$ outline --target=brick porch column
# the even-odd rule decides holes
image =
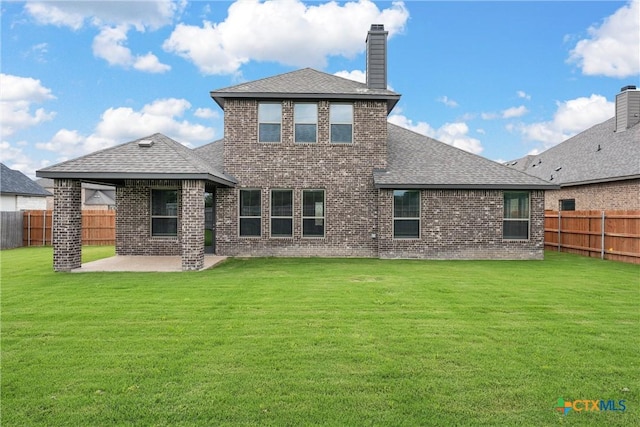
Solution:
[[[182,180],[181,218],[182,267],[182,271],[193,270],[201,270],[204,266],[204,252],[205,236],[204,232],[205,222],[205,204],[204,195],[205,185],[204,181],[198,180]]]
[[[73,269],[81,267],[82,224],[81,205],[82,207],[81,194],[81,184],[79,180],[69,179],[54,179],[54,189],[53,234],[53,265],[55,271],[69,271]]]

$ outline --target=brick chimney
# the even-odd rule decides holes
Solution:
[[[637,90],[635,85],[630,85],[621,88],[621,92],[616,95],[615,114],[616,119],[615,128],[615,132],[622,132],[640,122],[640,90]]]
[[[387,40],[388,32],[384,30],[384,24],[372,24],[366,40],[366,54],[367,58],[366,71],[366,83],[368,88],[373,89],[387,89]]]

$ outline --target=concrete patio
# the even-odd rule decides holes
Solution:
[[[91,262],[83,263],[81,267],[70,271],[74,273],[95,272],[182,272],[181,256],[125,256],[117,255],[112,257],[106,258]],[[211,268],[225,260],[227,257],[211,255],[205,255],[204,260],[204,266],[200,271]]]

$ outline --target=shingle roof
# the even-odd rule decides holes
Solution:
[[[538,155],[529,156],[507,163],[511,168],[524,171],[529,174],[563,186],[579,185],[583,184],[640,178],[640,123],[624,131],[615,132],[615,117],[588,129]]]
[[[4,164],[0,164],[1,168],[0,175],[0,193],[8,195],[33,196],[43,196],[41,197],[51,196],[51,193],[47,191],[42,187],[30,179],[20,171],[11,169]]]
[[[388,124],[388,166],[386,170],[374,172],[375,185],[379,188],[419,188],[446,189],[450,188],[465,189],[554,189],[553,184],[484,158],[392,124]]]
[[[191,149],[159,133],[152,135],[120,145],[96,152],[43,169],[36,172],[37,176],[49,178],[69,178],[91,180],[98,182],[119,182],[125,179],[202,179],[225,185],[233,185],[235,180],[200,157]]]
[[[389,112],[400,99],[400,95],[392,91],[384,89],[369,89],[366,84],[322,72],[309,68],[299,70],[216,90],[210,92],[211,97],[223,108],[225,98],[243,98],[280,99],[285,98],[294,99],[298,98],[303,99],[382,99],[387,100]]]
[[[217,170],[224,170],[224,145],[223,147],[224,140],[221,139],[199,147],[195,148],[194,151],[199,156],[209,163],[213,167]]]

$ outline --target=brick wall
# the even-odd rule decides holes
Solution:
[[[204,182],[197,180],[183,180],[182,185],[181,212],[179,224],[181,229],[182,257],[182,270],[199,270],[203,268],[204,264],[204,246],[205,242],[204,235],[205,215]]]
[[[81,193],[81,184],[79,180],[65,179],[54,179],[54,186],[55,190],[53,222],[53,262],[55,271],[69,271],[73,269],[81,267],[82,241],[82,223],[81,208],[82,204]]]
[[[393,239],[393,190],[380,190],[380,212],[379,253],[382,258],[466,259],[542,259],[544,246],[544,196],[542,191],[531,191],[530,239],[526,241],[503,241],[502,236],[503,204],[503,192],[499,190],[421,190],[420,239]]]
[[[545,197],[545,208],[549,210],[560,210],[560,199],[575,199],[575,210],[629,210],[640,209],[640,179],[622,181],[567,187],[556,190],[547,191]]]
[[[177,237],[151,237],[150,199],[152,188],[181,189],[181,182],[172,180],[127,180],[124,187],[118,187],[116,197],[116,254],[121,255],[181,255],[182,248],[180,241],[182,232],[179,226]],[[181,223],[180,190],[178,200],[178,223]],[[202,210],[204,215],[204,206]]]
[[[239,238],[238,233],[238,189],[219,189],[217,193],[217,252],[222,255],[298,256],[377,256],[377,241],[370,235],[377,232],[377,191],[373,186],[372,169],[386,167],[386,102],[354,102],[354,136],[352,144],[330,144],[329,139],[329,102],[323,101],[318,102],[318,142],[314,144],[295,144],[293,137],[293,101],[287,100],[282,101],[282,141],[278,143],[257,143],[257,101],[227,99],[225,103],[225,170],[239,181],[238,187],[262,189],[262,238]],[[269,206],[271,189],[294,189],[294,222],[293,238],[270,238]],[[324,189],[326,202],[326,222],[325,237],[321,239],[302,238],[301,202],[303,189]]]

